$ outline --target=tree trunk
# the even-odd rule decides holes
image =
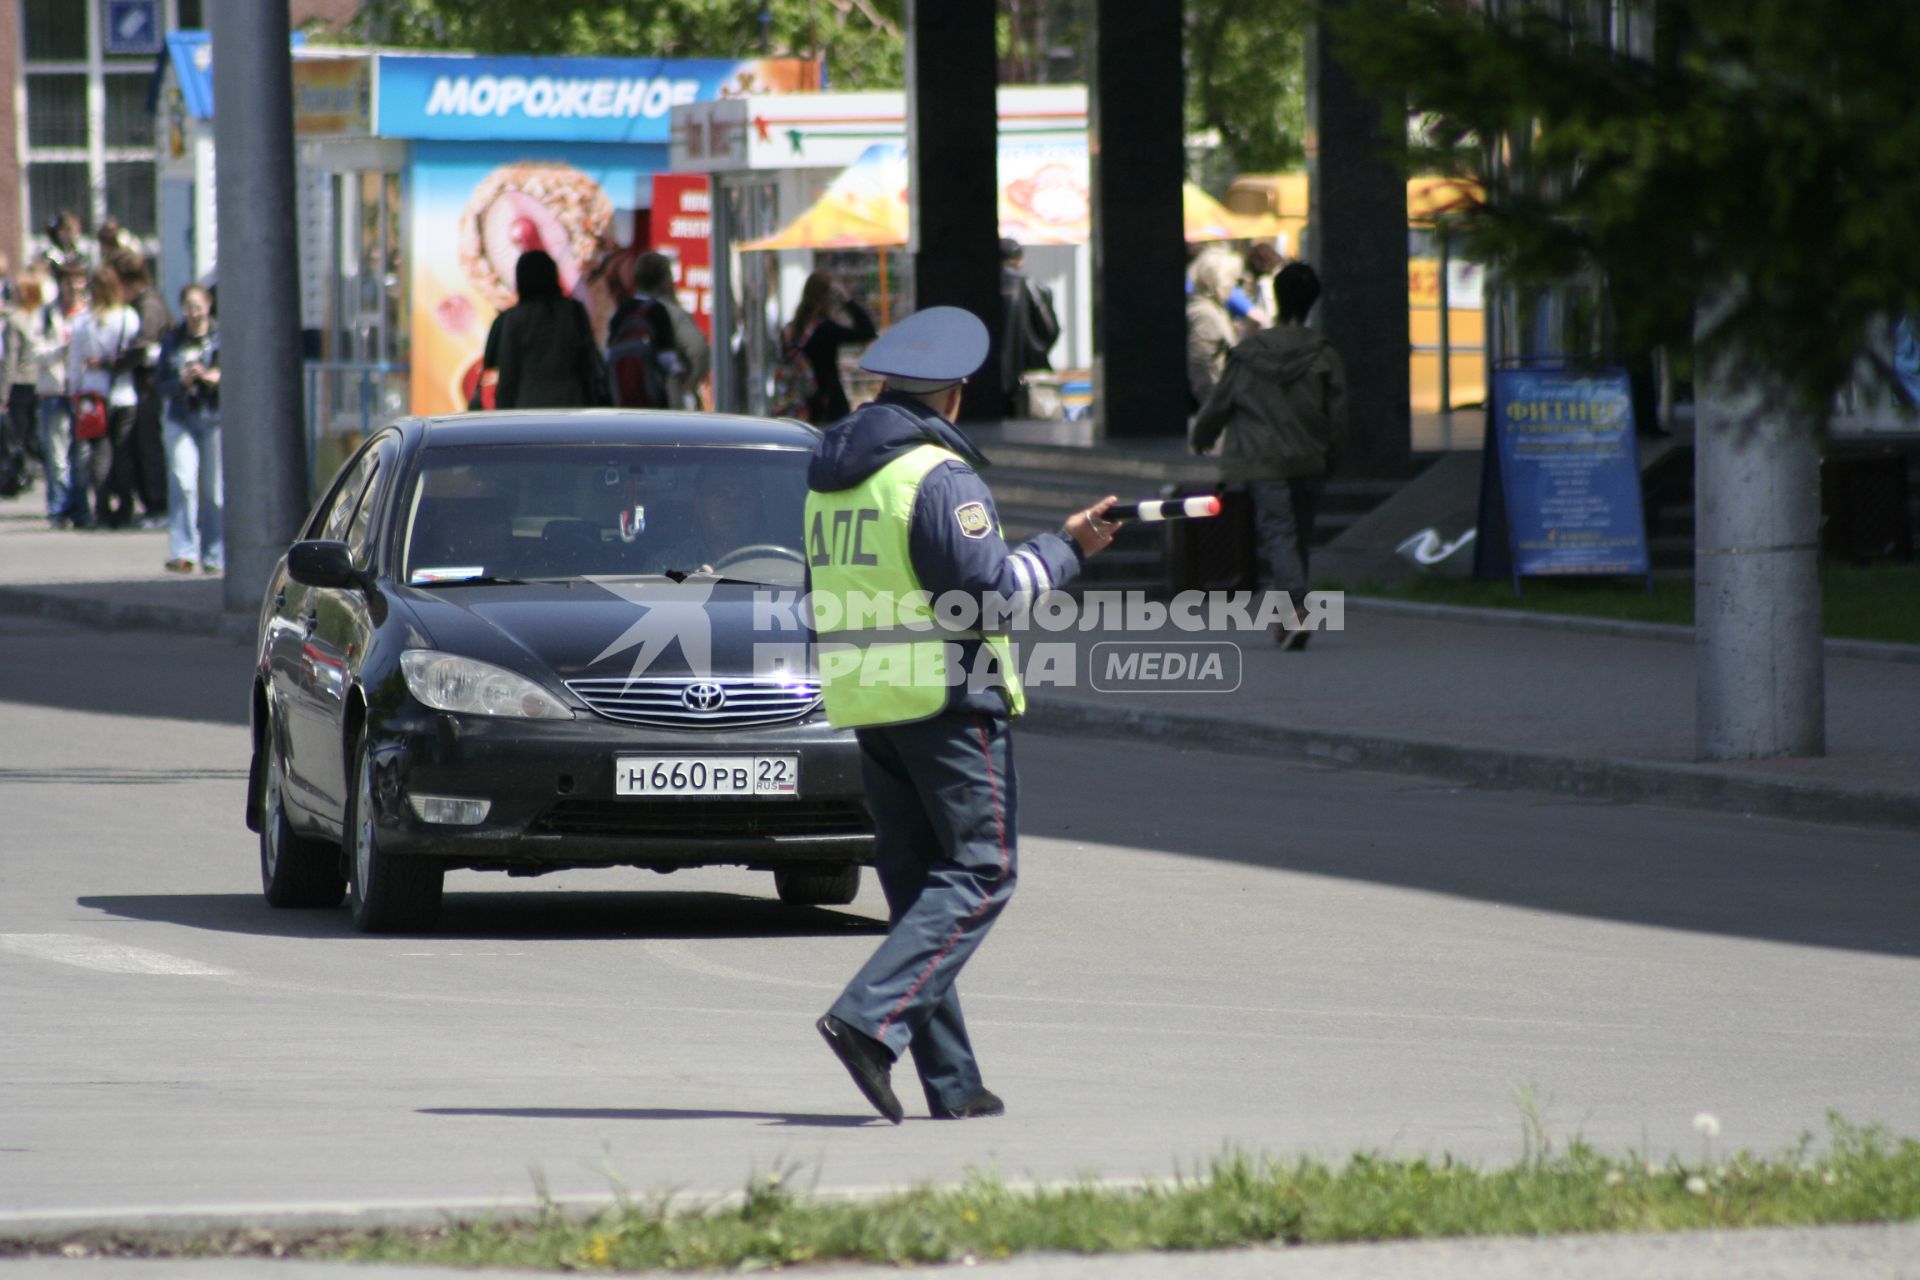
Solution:
[[[1824,693],[1821,591],[1818,573],[1819,461],[1812,430],[1782,408],[1787,402],[1718,362],[1702,359],[1697,386],[1695,446],[1697,753],[1702,760],[1824,755]],[[1703,339],[1717,313],[1703,306],[1695,332]]]

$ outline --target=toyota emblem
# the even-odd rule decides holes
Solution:
[[[725,690],[719,683],[711,681],[700,681],[689,684],[682,692],[681,699],[683,706],[692,711],[703,712],[718,710],[724,705],[726,698]]]

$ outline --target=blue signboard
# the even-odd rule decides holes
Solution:
[[[107,0],[104,16],[103,49],[106,56],[147,55],[158,53],[162,44],[158,0]]]
[[[1502,497],[1512,576],[1593,574],[1645,575],[1649,569],[1629,380],[1623,370],[1590,371],[1559,368],[1512,368],[1493,371],[1492,433],[1486,466]],[[1483,518],[1490,503],[1483,492]]]
[[[380,136],[432,140],[639,142],[668,143],[672,106],[762,90],[772,69],[757,60],[696,60],[382,55],[379,61],[376,131]]]

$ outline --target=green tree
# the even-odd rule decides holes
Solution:
[[[1238,171],[1267,172],[1295,168],[1302,162],[1305,130],[1304,39],[1311,16],[1311,0],[1191,0],[1186,7],[1187,127],[1191,133],[1217,133],[1227,168]]]
[[[1920,117],[1912,90],[1920,63],[1920,4],[1869,4],[1840,11],[1799,0],[1657,0],[1617,7],[1652,33],[1635,48],[1610,48],[1579,24],[1588,5],[1505,3],[1503,21],[1450,0],[1364,5],[1335,20],[1344,59],[1367,82],[1406,90],[1413,109],[1430,113],[1428,147],[1415,164],[1453,163],[1479,176],[1477,158],[1498,147],[1512,160],[1467,220],[1480,248],[1522,281],[1546,283],[1594,266],[1612,276],[1612,308],[1628,344],[1663,342],[1698,303],[1715,303],[1700,330],[1701,358],[1726,361],[1729,374],[1760,386],[1802,422],[1821,423],[1856,370],[1875,326],[1919,303]]]
[[[903,0],[645,0],[391,0],[368,0],[349,27],[349,37],[389,46],[470,50],[490,54],[565,54],[640,57],[700,57],[803,56],[820,58],[835,89],[897,88],[903,80]]]
[[[343,37],[387,46],[469,50],[485,53],[682,57],[810,56],[822,60],[833,89],[898,89],[904,80],[905,0],[699,0],[367,0]],[[1223,171],[1288,169],[1300,163],[1305,123],[1301,55],[1311,0],[1190,0],[1186,7],[1187,125],[1192,132],[1218,134]],[[1092,16],[1089,0],[1003,0],[997,15],[1002,83],[1085,83]]]

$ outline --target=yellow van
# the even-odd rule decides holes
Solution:
[[[1451,252],[1439,226],[1448,211],[1476,193],[1472,185],[1440,177],[1416,177],[1407,182],[1408,232],[1408,283],[1411,411],[1420,415],[1481,404],[1486,393],[1486,350],[1481,267]],[[1233,214],[1262,215],[1277,220],[1276,247],[1287,257],[1302,256],[1308,221],[1310,190],[1305,172],[1239,176],[1229,188],[1222,201]],[[1441,305],[1443,282],[1446,287],[1446,308]]]

